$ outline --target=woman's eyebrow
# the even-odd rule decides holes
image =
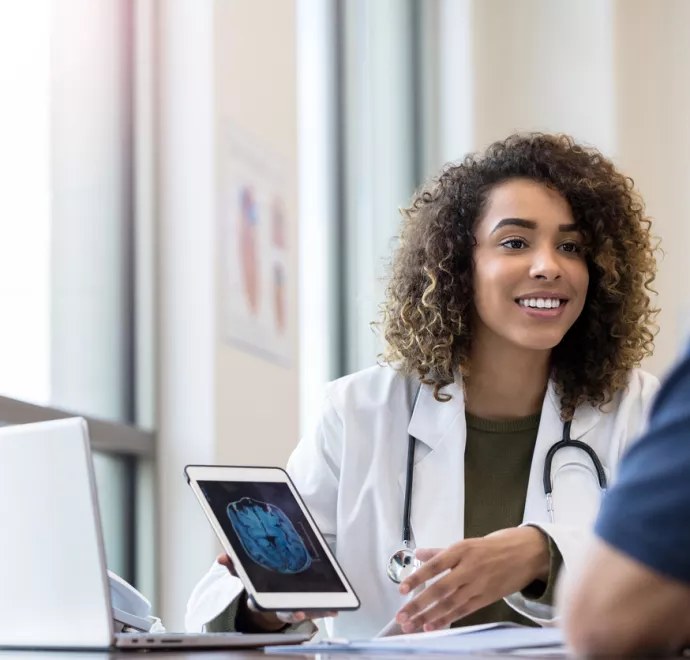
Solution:
[[[515,226],[527,229],[533,230],[537,228],[537,223],[533,221],[519,218],[505,218],[500,220],[494,228],[491,233],[491,235],[503,227],[508,226]]]
[[[538,226],[536,222],[520,218],[504,218],[498,222],[492,231],[491,234],[506,226],[513,226],[531,230],[535,230]],[[576,223],[560,224],[559,227],[559,233],[575,233],[579,231],[579,227]]]

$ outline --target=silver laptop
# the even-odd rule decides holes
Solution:
[[[63,420],[0,428],[0,648],[103,649],[114,647],[136,649],[156,647],[251,647],[307,641],[308,635],[216,633],[201,634],[149,633],[115,633],[87,423],[79,417]]]

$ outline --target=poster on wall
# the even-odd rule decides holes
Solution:
[[[233,126],[226,126],[220,143],[218,180],[219,184],[219,228],[220,290],[219,317],[222,339],[228,343],[281,365],[290,366],[292,362],[293,327],[291,290],[294,285],[291,267],[290,220],[287,209],[288,187],[286,164],[256,139]]]

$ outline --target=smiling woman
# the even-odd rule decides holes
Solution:
[[[566,419],[585,401],[599,406],[625,385],[630,370],[652,351],[656,310],[650,305],[650,287],[657,272],[649,220],[631,179],[616,170],[612,162],[593,149],[586,149],[567,136],[517,135],[491,145],[484,154],[471,155],[458,165],[451,165],[417,193],[406,215],[399,253],[395,261],[385,309],[386,358],[433,385],[436,393],[454,380],[458,369],[467,376],[471,350],[479,325],[538,341],[549,334],[553,353],[549,362],[560,394]],[[523,321],[513,327],[514,309],[505,300],[529,299],[531,308],[558,290],[567,304],[559,323],[543,327]]]
[[[605,485],[615,472],[621,454],[640,429],[659,383],[637,367],[652,348],[655,312],[647,294],[656,269],[647,217],[631,182],[597,151],[582,147],[566,136],[515,135],[447,169],[418,192],[405,214],[399,249],[394,257],[383,322],[386,363],[336,381],[328,387],[321,418],[291,456],[288,471],[361,600],[360,611],[343,613],[329,623],[329,633],[355,639],[374,635],[395,619],[404,631],[509,620],[532,625],[551,623],[553,586],[559,571],[580,559]],[[223,557],[191,596],[187,621],[191,629],[279,628],[291,621],[303,621],[310,614],[270,615],[253,612]],[[403,545],[414,547],[422,566],[397,587],[388,579],[389,560]]]

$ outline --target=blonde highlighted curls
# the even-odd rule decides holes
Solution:
[[[624,176],[597,150],[579,145],[568,135],[516,134],[491,145],[484,154],[468,155],[461,163],[449,166],[415,194],[410,207],[404,210],[400,244],[393,261],[391,277],[383,310],[384,360],[409,375],[415,375],[426,384],[433,385],[436,399],[446,401],[451,397],[440,390],[454,380],[455,371],[467,375],[472,338],[473,272],[473,229],[484,208],[492,187],[512,178],[526,178],[547,185],[564,196],[586,241],[590,282],[587,301],[580,317],[552,353],[552,374],[562,401],[562,418],[571,418],[577,406],[587,402],[600,407],[627,385],[630,370],[652,352],[657,310],[651,306],[650,294],[656,268],[650,221],[630,178]]]

